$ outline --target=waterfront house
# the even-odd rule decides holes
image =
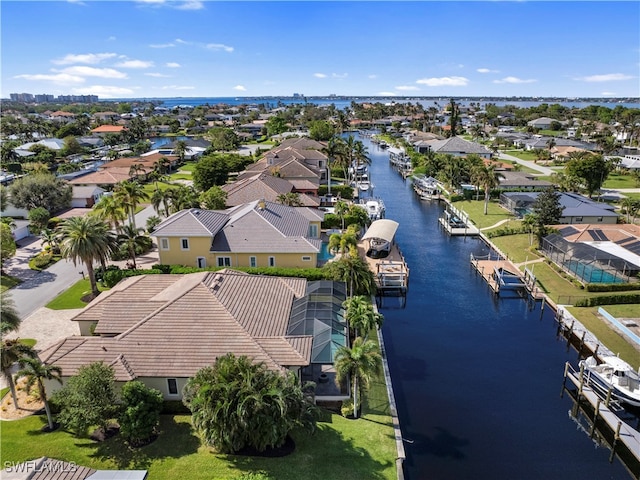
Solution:
[[[74,185],[72,189],[72,193],[71,208],[91,208],[98,202],[100,198],[105,192],[105,190],[95,185],[85,186]]]
[[[616,224],[618,219],[618,215],[615,211],[615,206],[604,203],[597,202],[576,193],[559,192],[559,199],[563,212],[558,224]],[[528,213],[532,212],[531,208],[540,192],[506,192],[501,194],[499,203],[513,213],[521,217]]]
[[[202,268],[209,266],[228,267],[264,267],[309,268],[316,266],[321,248],[320,225],[324,217],[324,212],[306,207],[293,207],[260,200],[218,211],[197,209],[183,210],[169,217],[156,227],[152,235],[156,237],[159,250],[159,260],[161,264],[192,266]]]
[[[522,172],[502,171],[498,189],[505,190],[543,190],[552,187],[552,183],[547,181],[538,179],[536,176],[528,173]]]
[[[106,125],[101,125],[91,130],[91,134],[102,137],[109,134],[116,135],[122,134],[126,129],[126,127],[122,125],[116,125],[104,124]]]
[[[527,122],[527,125],[534,128],[544,130],[549,130],[553,122],[558,122],[558,120],[546,117],[541,117]]]
[[[433,140],[428,142],[428,150],[435,152],[433,153],[448,154],[458,157],[463,157],[473,153],[483,158],[490,159],[492,155],[491,151],[483,145],[463,139],[462,137],[455,136],[441,140]]]
[[[257,173],[251,176],[246,176],[232,183],[226,184],[221,187],[227,194],[226,204],[228,207],[235,206],[259,200],[264,200],[270,202],[277,202],[279,195],[285,195],[291,193],[297,193],[302,206],[311,207],[318,207],[321,201],[317,195],[318,191],[318,186],[306,180],[287,179],[278,177],[264,173]]]
[[[101,294],[71,320],[79,323],[81,335],[66,338],[39,353],[43,362],[61,367],[64,381],[76,373],[81,366],[100,361],[114,368],[116,383],[138,380],[161,391],[166,400],[180,400],[185,383],[200,369],[214,363],[217,357],[230,353],[247,356],[257,362],[264,362],[269,369],[283,372],[292,370],[300,379],[309,378],[321,382],[332,370],[334,354],[340,346],[346,345],[347,329],[342,303],[347,297],[344,283],[324,281],[309,282],[305,279],[251,275],[226,269],[216,272],[202,272],[185,275],[145,275],[126,278],[110,290]],[[327,390],[328,395],[345,398],[349,395],[335,385]],[[50,393],[61,387],[55,382],[49,382]]]

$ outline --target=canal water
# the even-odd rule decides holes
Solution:
[[[396,238],[410,268],[410,283],[405,308],[397,308],[397,302],[385,300],[381,310],[385,317],[383,331],[407,456],[404,473],[409,480],[454,480],[627,479],[631,477],[619,460],[609,463],[609,450],[596,445],[569,417],[572,402],[567,395],[561,398],[565,361],[577,365],[577,353],[558,338],[552,310],[547,306],[541,314],[540,304],[534,306],[519,298],[495,298],[481,278],[475,275],[470,266],[470,254],[485,254],[489,251],[481,241],[469,238],[449,238],[436,223],[443,206],[418,200],[411,188],[389,165],[387,152],[361,137],[368,149],[372,162],[370,169],[375,195],[384,198],[387,217],[400,223]]]

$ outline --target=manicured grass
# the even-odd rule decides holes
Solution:
[[[3,292],[23,282],[19,279],[15,277],[13,277],[9,275],[1,275],[0,278],[0,292]]]
[[[505,150],[504,153],[516,157],[520,159],[529,161],[533,161],[537,159],[537,157],[532,151],[514,150]]]
[[[1,389],[0,390],[0,401],[10,390],[10,388],[9,387],[5,387]]]
[[[614,329],[610,327],[608,323],[596,315],[598,307],[569,307],[569,312],[603,343],[608,349],[617,354],[636,369],[640,368],[640,356],[635,348],[620,334]],[[610,314],[613,307],[619,306],[603,306]]]
[[[60,310],[82,308],[88,304],[80,299],[89,294],[91,290],[90,281],[87,279],[81,279],[64,292],[47,304],[46,307],[55,310]],[[98,288],[102,291],[103,289],[99,284]]]
[[[369,416],[353,421],[325,411],[315,434],[310,436],[304,432],[293,432],[296,449],[290,456],[278,458],[263,458],[215,454],[211,449],[201,445],[199,439],[192,430],[189,416],[161,416],[160,437],[153,443],[140,449],[128,449],[119,435],[99,444],[87,439],[79,439],[66,432],[41,433],[40,429],[45,423],[45,418],[33,416],[22,420],[4,423],[0,442],[1,462],[19,462],[44,456],[60,459],[99,469],[148,469],[150,478],[157,480],[180,478],[199,479],[235,479],[243,472],[263,470],[278,480],[316,479],[320,480],[342,478],[367,480],[368,479],[396,479],[395,460],[396,454],[392,428],[386,425],[379,425],[377,416]]]
[[[170,175],[170,179],[171,181],[182,180],[192,180],[193,178],[191,174],[192,173],[184,172],[177,172]]]
[[[520,172],[527,173],[535,174],[539,174],[540,172],[539,171],[519,163],[514,162],[510,162],[503,160],[499,160],[507,163],[511,163],[515,165],[517,164]]]
[[[197,164],[196,162],[188,162],[183,165],[179,167],[178,168],[179,171],[182,171],[193,172],[194,169]]]
[[[458,209],[463,211],[468,214],[478,228],[482,228],[491,226],[502,220],[514,218],[516,217],[510,213],[496,203],[491,201],[488,206],[488,214],[484,216],[484,200],[464,200],[453,203],[453,205]]]
[[[26,338],[20,338],[20,343],[21,343],[30,347],[34,347],[36,345],[37,341],[36,339]]]
[[[625,175],[618,173],[613,172],[609,174],[609,175],[603,186],[605,188],[639,188],[633,176],[629,175]]]
[[[627,305],[608,305],[603,307],[606,311],[612,315],[617,318],[640,318],[640,305],[636,304],[629,304]]]
[[[529,238],[529,234],[517,234],[490,238],[489,240],[499,248],[504,253],[508,256],[511,261],[518,263],[535,260],[541,257],[538,254],[530,250]],[[516,222],[511,222],[504,226],[511,226],[511,224]]]

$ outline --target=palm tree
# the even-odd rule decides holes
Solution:
[[[1,322],[0,333],[3,337],[6,334],[19,328],[21,321],[14,302],[9,294],[3,293],[0,297],[0,318]]]
[[[174,151],[173,153],[179,157],[180,163],[181,165],[184,161],[187,148],[187,143],[183,140],[178,140],[175,144]]]
[[[355,296],[347,299],[343,302],[343,306],[346,310],[345,318],[353,330],[356,337],[359,336],[359,332],[364,332],[364,340],[366,340],[371,330],[375,328],[379,329],[382,325],[384,318],[381,314],[374,311],[373,306],[368,297],[364,296]]]
[[[75,266],[80,260],[86,265],[93,297],[99,295],[93,265],[94,261],[105,262],[117,248],[116,236],[110,231],[108,225],[97,217],[87,216],[84,217],[73,217],[63,220],[58,227],[61,238],[61,251],[62,257],[71,259]]]
[[[537,219],[537,215],[532,213],[528,213],[530,214],[525,214],[522,220],[522,226],[527,230],[529,239],[529,245],[531,246],[533,243],[533,234],[535,230],[538,223]]]
[[[489,203],[491,190],[499,185],[500,179],[504,176],[499,172],[495,170],[495,165],[493,164],[481,167],[478,171],[479,173],[479,181],[480,185],[484,188],[485,195],[484,206],[484,215],[488,215],[488,205]]]
[[[147,236],[143,234],[144,230],[141,228],[135,228],[130,225],[125,225],[117,238],[119,245],[125,245],[129,253],[133,265],[133,269],[137,269],[136,258],[136,248],[138,247],[142,248],[147,245]]]
[[[46,228],[39,233],[42,239],[43,245],[47,245],[50,247],[54,254],[59,252],[59,240],[58,236],[55,231],[51,229]]]
[[[31,358],[27,357],[20,360],[24,367],[16,373],[16,378],[24,377],[27,379],[26,386],[28,393],[37,384],[40,399],[43,401],[49,426],[49,432],[55,429],[51,412],[43,380],[55,380],[62,384],[61,376],[62,372],[61,368],[56,366],[43,364],[38,358]]]
[[[329,263],[325,266],[329,271],[329,275],[333,280],[345,282],[348,288],[348,293],[350,297],[355,294],[366,295],[370,295],[374,292],[375,286],[375,279],[373,274],[366,261],[357,255],[344,255],[338,260]]]
[[[347,378],[351,379],[353,395],[354,413],[354,417],[358,418],[358,394],[359,386],[366,387],[368,384],[372,375],[380,372],[381,366],[381,357],[376,344],[370,340],[365,341],[362,337],[357,337],[350,348],[344,346],[340,347],[336,353],[334,363],[338,380],[341,381]]]
[[[15,409],[19,409],[14,379],[11,370],[16,363],[22,361],[26,357],[35,357],[36,353],[33,348],[23,343],[18,338],[14,339],[7,339],[5,337],[0,345],[0,366],[3,374],[9,386]]]
[[[341,221],[341,227],[343,231],[345,227],[344,220],[345,215],[348,213],[349,209],[349,205],[345,202],[341,200],[339,200],[335,205],[335,213],[340,217]]]
[[[132,181],[123,181],[117,185],[114,191],[114,198],[127,210],[129,219],[129,224],[136,228],[135,219],[135,211],[138,204],[149,199],[149,195],[145,192],[143,188],[139,183]]]
[[[119,230],[127,215],[126,211],[122,204],[112,195],[103,195],[94,207],[93,211],[101,220],[108,221],[111,227],[112,225],[116,231]]]
[[[282,205],[291,206],[302,206],[302,201],[301,201],[299,193],[293,192],[289,192],[284,194],[280,194],[276,197],[276,201]]]
[[[327,156],[327,193],[331,195],[331,166],[332,162],[337,162],[337,158],[342,155],[343,149],[342,145],[340,141],[340,137],[332,137],[328,142],[326,147],[322,149],[323,153]]]

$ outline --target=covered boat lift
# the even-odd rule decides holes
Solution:
[[[371,269],[374,273],[378,295],[405,295],[408,287],[409,270],[399,249],[394,240],[399,224],[393,220],[383,219],[374,221],[365,233],[359,243],[359,250]],[[371,250],[378,252],[385,251],[385,255],[370,255]]]

